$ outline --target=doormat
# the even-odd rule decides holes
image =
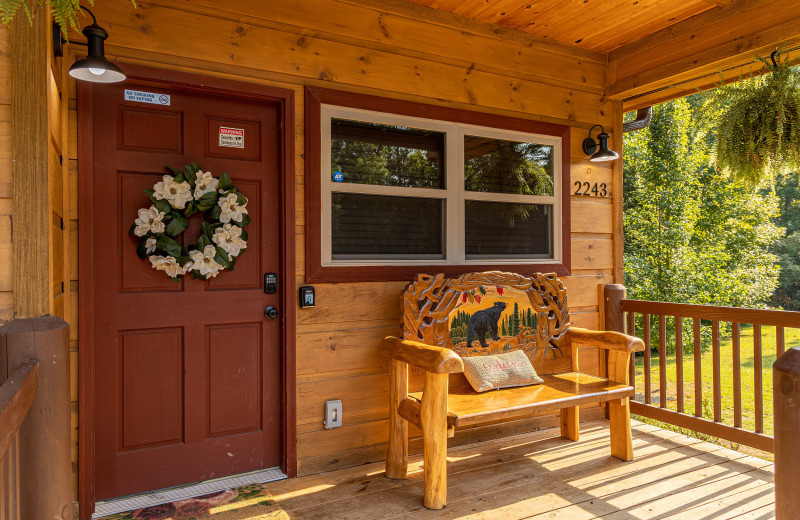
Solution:
[[[272,500],[266,488],[267,484],[253,484],[233,489],[225,490],[204,495],[103,517],[97,520],[198,520],[210,518],[214,520],[289,520],[289,516],[276,502]]]

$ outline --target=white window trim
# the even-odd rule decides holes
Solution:
[[[560,137],[407,116],[322,104],[320,108],[321,162],[321,266],[430,265],[540,264],[561,263],[563,258],[562,228],[562,141]],[[331,200],[333,192],[374,195],[386,195],[444,199],[445,239],[445,259],[427,259],[418,257],[413,259],[388,258],[362,259],[332,259],[332,238]],[[368,185],[342,182],[334,183],[331,178],[331,122],[333,118],[410,127],[445,133],[445,189]],[[552,205],[552,234],[553,258],[484,257],[466,260],[465,248],[464,205],[465,200],[473,200]],[[467,192],[464,188],[463,176],[464,166],[464,135],[470,135],[553,146],[553,196],[541,196],[478,192]]]

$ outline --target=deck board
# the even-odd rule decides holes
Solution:
[[[411,457],[408,479],[402,481],[385,479],[381,462],[298,478],[263,484],[271,499],[267,505],[255,503],[226,506],[210,516],[215,520],[250,520],[263,519],[294,520],[405,520],[418,519],[543,520],[732,519],[766,520],[774,517],[773,463],[749,455],[636,421],[631,421],[635,460],[623,462],[610,456],[608,421],[597,421],[581,424],[581,441],[574,442],[561,438],[558,429],[548,429],[448,449],[448,506],[442,510],[432,511],[422,507],[422,464],[420,455]]]
[[[634,421],[633,440],[636,460],[625,463],[609,456],[607,422],[583,424],[581,442],[574,443],[560,438],[553,429],[448,450],[448,506],[440,511],[427,511],[422,504],[421,457],[412,457],[407,481],[392,481],[382,477],[382,465],[376,464],[308,477],[308,491],[317,486],[326,488],[315,492],[301,493],[304,479],[282,483],[269,489],[278,503],[291,519],[381,520],[418,518],[525,519],[614,519],[619,520],[669,518],[774,518],[774,503],[772,463],[712,444]]]

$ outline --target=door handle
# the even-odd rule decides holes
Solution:
[[[274,319],[278,317],[279,313],[277,309],[273,306],[269,306],[264,309],[264,314],[267,319]]]

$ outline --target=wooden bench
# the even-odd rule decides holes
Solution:
[[[640,339],[616,332],[594,331],[570,326],[566,287],[555,274],[537,274],[530,278],[511,273],[487,272],[467,274],[450,280],[441,275],[419,275],[406,289],[403,296],[404,315],[403,338],[387,337],[380,347],[390,359],[390,425],[386,476],[395,479],[406,478],[408,459],[408,422],[422,430],[424,459],[424,506],[440,510],[446,503],[446,466],[447,438],[454,436],[456,428],[525,418],[544,411],[560,410],[561,435],[574,441],[579,439],[578,405],[608,402],[611,455],[626,461],[633,459],[628,398],[635,393],[628,380],[631,352],[644,350]],[[510,388],[476,393],[464,379],[462,356],[492,354],[516,349],[525,351],[544,383],[540,385]],[[606,379],[579,372],[577,349],[596,346],[608,351]],[[492,307],[496,300],[506,304],[496,326],[489,331],[490,339],[476,338],[475,327],[470,326],[471,313]],[[409,365],[425,376],[422,391],[409,392]]]

